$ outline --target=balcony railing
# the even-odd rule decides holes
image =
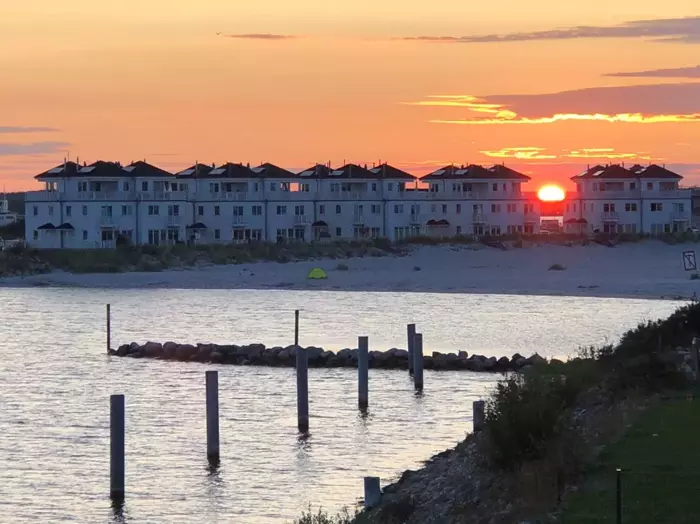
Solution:
[[[671,220],[675,222],[682,222],[689,221],[690,219],[690,213],[686,211],[673,211],[671,214]]]
[[[144,191],[137,193],[137,199],[144,201],[183,201],[187,200],[187,193],[182,191],[164,191],[142,192]]]
[[[410,213],[410,223],[413,224],[422,224],[422,216],[418,213],[412,212],[414,213]]]
[[[356,224],[363,224],[365,223],[365,219],[364,214],[363,212],[355,212],[353,218],[353,223]]]
[[[243,226],[247,224],[247,222],[246,218],[242,215],[233,215],[232,219],[232,223],[234,227],[239,226]]]
[[[134,191],[116,191],[94,191],[78,192],[75,200],[84,201],[126,201],[134,199]],[[64,199],[70,199],[72,195],[69,193],[64,195]]]
[[[100,220],[99,222],[101,227],[110,227],[108,228],[114,227],[115,223],[114,218],[112,215],[108,215],[104,214],[100,216]]]
[[[60,197],[61,193],[54,191],[31,191],[25,193],[25,201],[30,202],[56,201],[58,201]]]
[[[476,212],[472,214],[472,222],[476,224],[482,224],[486,223],[486,215],[482,212]]]
[[[619,220],[619,216],[617,212],[604,212],[602,216],[603,223],[604,222],[616,222]]]
[[[297,226],[305,226],[309,224],[309,219],[310,218],[305,215],[295,215],[294,218],[294,225]]]
[[[254,193],[250,194],[247,192],[208,192],[205,197],[211,200],[220,201],[237,201],[258,200],[262,200],[262,195],[258,193]]]
[[[539,213],[531,212],[525,212],[524,215],[524,221],[527,223],[538,223],[540,220],[540,215]]]
[[[184,221],[184,217],[180,215],[168,215],[167,223],[169,227],[170,226],[180,227],[183,223]]]

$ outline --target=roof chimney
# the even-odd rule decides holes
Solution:
[[[248,161],[246,164],[247,169],[248,168],[250,168],[250,164]]]

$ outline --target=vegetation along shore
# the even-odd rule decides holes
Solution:
[[[583,350],[567,362],[529,367],[525,372],[505,375],[486,404],[485,429],[469,436],[454,448],[432,457],[420,471],[405,471],[395,483],[384,486],[380,503],[375,508],[333,516],[314,509],[297,520],[297,524],[478,524],[615,522],[616,514],[616,486],[619,467],[621,483],[620,513],[629,523],[692,523],[700,510],[700,502],[687,490],[697,478],[700,451],[692,442],[700,421],[700,398],[696,397],[697,374],[692,339],[700,330],[700,304],[683,306],[665,320],[645,323],[626,333],[617,345]]]

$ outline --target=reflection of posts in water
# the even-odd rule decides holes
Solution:
[[[380,477],[364,477],[364,508],[372,508],[379,504],[381,497]]]
[[[358,339],[358,405],[360,409],[367,409],[368,405],[368,336],[360,336]]]
[[[120,500],[124,498],[125,492],[125,399],[124,395],[111,395],[110,400],[110,497],[114,500]]]
[[[220,459],[220,442],[219,419],[219,406],[218,383],[218,371],[206,371],[205,375],[206,387],[206,412],[207,434],[207,457],[210,463],[216,465]]]
[[[408,368],[409,374],[413,375],[414,369],[414,340],[416,332],[416,324],[407,324],[408,349]]]
[[[414,384],[415,390],[419,392],[423,390],[423,350],[423,343],[422,334],[416,333],[414,340]]]

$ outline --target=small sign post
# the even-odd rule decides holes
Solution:
[[[695,251],[689,250],[691,251],[683,251],[683,259],[684,269],[687,271],[697,271],[697,265]]]

